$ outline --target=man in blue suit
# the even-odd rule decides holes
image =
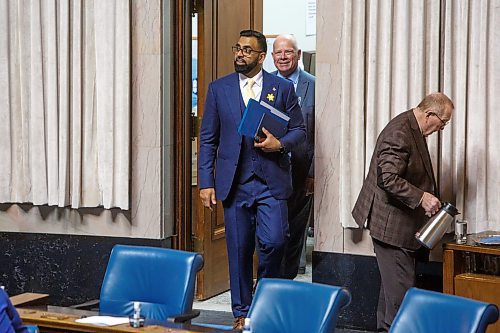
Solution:
[[[279,35],[273,43],[273,60],[278,71],[273,73],[293,82],[300,104],[307,134],[307,139],[292,149],[291,154],[291,161],[293,188],[293,192],[288,201],[288,212],[290,237],[285,249],[282,265],[284,278],[293,279],[300,273],[305,273],[306,259],[305,247],[306,241],[306,229],[312,217],[313,211],[314,173],[314,121],[315,99],[315,77],[301,69],[298,65],[302,51],[298,48],[296,39],[291,35]]]
[[[242,30],[237,44],[233,47],[235,72],[212,82],[208,88],[200,136],[198,176],[201,200],[204,206],[211,209],[216,203],[216,199],[221,200],[224,208],[225,227],[229,266],[232,309],[235,318],[234,329],[241,329],[252,300],[253,276],[252,258],[257,240],[259,260],[258,279],[265,277],[281,277],[280,264],[282,259],[284,246],[288,236],[287,201],[292,192],[289,151],[306,138],[302,115],[296,94],[292,83],[262,70],[267,49],[266,40],[262,33],[251,30]],[[278,139],[264,128],[266,138],[256,143],[252,138],[240,136],[237,130],[246,104],[249,98],[263,101],[286,113],[290,117],[287,133]]]
[[[18,313],[10,301],[8,296],[2,288],[0,288],[0,333],[27,333],[28,329],[24,326],[23,326],[20,318]]]

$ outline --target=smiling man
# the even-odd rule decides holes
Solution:
[[[415,285],[416,279],[415,270],[417,251],[420,247],[414,234],[427,222],[428,218],[436,213],[441,205],[437,192],[437,187],[426,141],[426,137],[438,131],[443,130],[451,118],[454,107],[452,101],[444,94],[437,92],[426,96],[417,107],[398,115],[389,122],[379,135],[371,161],[368,174],[364,182],[353,210],[352,215],[359,226],[364,227],[365,223],[370,232],[381,277],[381,283],[377,313],[377,327],[380,332],[387,332],[400,306],[406,291]]]
[[[232,309],[235,318],[234,329],[241,329],[252,300],[253,276],[253,255],[257,240],[259,261],[258,272],[258,279],[265,277],[281,277],[280,266],[288,233],[287,200],[292,192],[289,151],[305,139],[305,130],[298,100],[291,82],[266,72],[262,68],[267,49],[266,39],[262,33],[251,30],[243,30],[237,43],[232,47],[235,72],[209,84],[200,134],[198,174],[201,201],[206,208],[213,209],[217,199],[222,201],[224,209],[225,231],[229,263],[230,285]],[[237,131],[245,106],[250,98],[262,100],[285,113],[290,117],[287,134],[277,139],[268,130],[263,130],[267,137],[261,142],[254,142],[253,138],[241,137]]]
[[[306,231],[309,221],[312,221],[314,182],[314,146],[315,102],[315,77],[301,69],[298,65],[302,53],[294,36],[289,34],[278,35],[273,44],[273,61],[278,70],[273,73],[292,82],[296,91],[304,120],[307,136],[306,140],[292,149],[291,154],[293,192],[288,202],[290,238],[286,246],[282,266],[283,278],[294,279],[300,273],[305,273],[306,261],[305,247],[306,241]]]

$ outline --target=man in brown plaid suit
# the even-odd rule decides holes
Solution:
[[[427,222],[428,218],[437,212],[442,204],[437,197],[437,187],[425,138],[436,131],[443,130],[451,118],[454,107],[452,101],[443,93],[434,93],[425,97],[418,106],[397,116],[391,120],[379,135],[371,161],[369,171],[352,212],[353,217],[360,227],[366,226],[370,231],[381,276],[381,285],[377,313],[377,326],[379,331],[387,332],[397,312],[407,290],[416,284],[415,263],[416,251],[420,246],[415,237],[416,231]]]

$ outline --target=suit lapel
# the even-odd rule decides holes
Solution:
[[[262,90],[260,98],[260,101],[264,101],[268,104],[273,106],[275,105],[279,86],[277,82],[272,75],[263,70],[263,83]]]
[[[416,143],[417,148],[419,152],[424,163],[425,169],[429,176],[432,180],[435,192],[437,192],[437,188],[435,179],[432,167],[432,164],[427,144],[424,137],[421,132],[415,117],[413,114],[413,111],[409,110],[408,117],[412,130],[412,134]]]
[[[239,78],[236,72],[230,80],[226,85],[225,93],[226,97],[226,102],[230,111],[237,126],[240,124],[242,116],[242,111],[244,110],[242,98],[239,83]]]

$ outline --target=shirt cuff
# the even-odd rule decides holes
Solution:
[[[425,196],[425,191],[424,193],[420,199],[419,203],[418,203],[417,207],[421,206],[423,199],[424,194]]]

